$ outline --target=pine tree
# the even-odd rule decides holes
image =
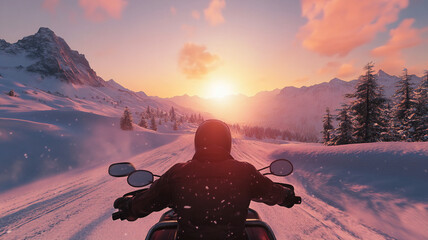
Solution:
[[[148,104],[146,111],[148,117],[152,116],[151,115],[151,110],[149,105]]]
[[[415,89],[414,106],[410,114],[409,119],[409,124],[412,129],[412,140],[417,141],[428,141],[428,71],[425,71],[425,75],[423,80],[419,86]]]
[[[144,128],[148,128],[147,124],[147,120],[146,122],[144,115],[142,115],[141,119],[138,125]]]
[[[132,121],[132,116],[127,106],[124,111],[123,115],[120,120],[120,126],[122,130],[133,130]]]
[[[374,64],[371,62],[364,67],[366,73],[360,77],[356,87],[356,92],[352,94],[348,94],[347,97],[356,99],[351,103],[350,108],[352,110],[353,122],[355,123],[353,136],[354,136],[356,142],[373,142],[380,141],[382,133],[386,131],[387,122],[385,120],[382,115],[382,111],[385,107],[386,99],[383,97],[382,88],[378,86],[375,75],[373,74],[374,70],[373,71]]]
[[[176,116],[174,107],[171,107],[171,109],[169,113],[170,113],[170,118],[172,122],[175,122],[176,120]]]
[[[400,80],[397,85],[398,89],[396,91],[394,96],[396,101],[396,111],[395,116],[400,123],[398,131],[402,136],[403,140],[407,140],[411,138],[411,134],[412,130],[409,122],[409,118],[414,104],[413,99],[413,92],[412,83],[410,82],[411,78],[408,74],[407,69],[404,69]]]
[[[353,134],[353,128],[350,114],[349,113],[349,106],[345,104],[343,104],[341,109],[339,109],[339,113],[337,118],[336,119],[338,122],[338,127],[335,132],[336,134],[333,139],[333,144],[336,145],[349,144],[354,142],[352,134]]]
[[[174,121],[173,130],[177,131],[178,130],[178,126],[177,121]]]
[[[157,131],[157,127],[156,122],[154,116],[152,116],[151,119],[150,125],[150,129],[155,130],[153,131]]]
[[[383,112],[383,115],[386,121],[388,126],[387,131],[383,132],[381,136],[381,140],[384,141],[400,141],[401,137],[397,130],[399,125],[399,124],[395,116],[393,109],[391,105],[391,101],[387,99],[385,106],[385,108]]]
[[[324,116],[323,121],[323,125],[322,138],[323,138],[322,140],[325,145],[327,145],[331,144],[333,127],[332,122],[332,116],[331,116],[329,108],[326,108],[326,113]]]

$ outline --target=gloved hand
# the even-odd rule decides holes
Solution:
[[[120,197],[115,200],[113,206],[114,208],[119,209],[119,212],[123,218],[125,218],[129,221],[135,221],[138,217],[132,215],[131,206],[132,198],[130,197]]]
[[[279,204],[278,205],[289,208],[293,207],[296,202],[296,198],[295,194],[293,190],[290,190],[286,196],[284,198],[283,202]]]

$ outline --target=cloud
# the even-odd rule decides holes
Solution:
[[[391,23],[397,21],[399,12],[408,6],[408,0],[349,0],[345,1],[341,0],[301,0],[302,12],[302,16],[306,17],[308,21],[298,32],[297,37],[302,40],[302,44],[305,48],[325,56],[345,56],[354,49],[373,40],[377,33],[386,30],[386,26]]]
[[[337,75],[335,75],[339,78],[345,78],[353,76],[356,72],[356,70],[352,63],[345,63],[341,65],[337,72]]]
[[[356,72],[356,70],[353,64],[354,63],[342,63],[334,61],[335,62],[329,62],[323,67],[319,69],[318,69],[317,73],[323,75],[334,75],[334,77],[343,78],[345,78],[353,76]]]
[[[200,19],[200,15],[199,11],[195,10],[193,10],[191,14],[192,17],[197,20]]]
[[[205,19],[213,26],[218,25],[225,22],[224,18],[222,14],[222,10],[225,6],[226,5],[225,0],[211,0],[210,5],[205,9],[204,10]]]
[[[328,74],[332,74],[339,66],[340,65],[339,62],[328,62],[326,65],[319,69],[318,69],[317,73],[320,74],[324,75]]]
[[[372,55],[383,59],[379,64],[382,69],[389,72],[397,72],[402,69],[405,65],[405,60],[403,59],[402,52],[403,49],[410,48],[420,45],[423,41],[421,34],[428,30],[428,29],[421,29],[413,28],[412,26],[415,20],[411,18],[403,20],[397,28],[390,30],[389,34],[390,38],[386,44],[382,46],[376,48],[371,51]]]
[[[85,16],[89,19],[96,22],[103,21],[110,17],[117,19],[121,18],[122,12],[127,4],[127,0],[79,0],[79,5],[83,8],[85,12]]]
[[[176,15],[177,13],[177,11],[175,7],[171,6],[170,9],[170,11],[172,15]]]
[[[54,14],[59,3],[59,0],[44,0],[42,4],[42,7],[50,12],[50,13]]]
[[[198,79],[202,78],[210,72],[214,70],[218,65],[220,60],[218,56],[214,54],[208,52],[205,46],[201,45],[197,45],[192,43],[186,43],[180,51],[179,53],[178,64],[181,71],[187,78],[192,79]]]

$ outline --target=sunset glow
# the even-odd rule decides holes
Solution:
[[[220,81],[213,81],[209,86],[207,91],[207,95],[202,97],[220,99],[224,98],[226,96],[233,94],[234,92],[231,85],[228,83],[224,81],[218,80]]]
[[[358,78],[364,65],[373,60],[376,69],[381,69],[392,75],[400,75],[403,68],[409,69],[409,73],[421,76],[428,67],[428,60],[425,54],[428,50],[428,16],[426,12],[428,1],[408,0],[339,0],[261,1],[257,0],[239,1],[222,0],[138,1],[116,0],[107,1],[93,0],[49,0],[27,1],[2,0],[0,4],[0,38],[13,43],[25,36],[35,33],[39,27],[47,27],[66,40],[70,47],[84,54],[97,74],[105,80],[113,79],[127,88],[137,91],[142,91],[151,96],[170,97],[184,94],[217,99],[233,93],[251,96],[261,91],[268,91],[289,86],[301,87],[329,81],[335,77],[348,81]],[[230,76],[226,83],[217,76]]]

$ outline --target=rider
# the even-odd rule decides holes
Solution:
[[[268,178],[259,173],[251,164],[235,160],[230,154],[232,142],[230,130],[224,122],[212,119],[204,122],[198,127],[195,136],[195,153],[192,159],[184,163],[179,163],[170,168],[166,173],[153,183],[148,190],[139,194],[132,198],[119,198],[114,206],[130,212],[127,220],[132,221],[145,216],[154,211],[159,211],[167,207],[172,207],[178,216],[178,227],[176,239],[246,239],[245,232],[245,222],[249,205],[251,200],[273,205],[277,204],[289,208],[293,206],[294,191],[274,183]]]

